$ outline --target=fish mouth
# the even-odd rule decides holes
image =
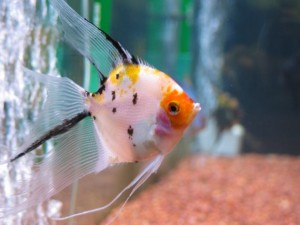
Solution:
[[[193,107],[192,111],[190,115],[190,121],[192,121],[200,111],[201,109],[200,103],[193,103]]]
[[[196,115],[201,109],[200,103],[193,103],[194,109],[193,110]]]

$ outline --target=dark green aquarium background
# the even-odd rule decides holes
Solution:
[[[151,65],[166,72],[175,79],[180,82],[182,81],[184,76],[190,76],[191,72],[191,35],[192,21],[191,21],[193,2],[192,0],[177,0],[177,8],[174,10],[169,10],[165,1],[156,0],[148,1],[136,1],[132,0],[124,1],[116,0],[112,1],[108,0],[93,0],[88,2],[89,6],[88,13],[88,19],[106,32],[110,34],[132,53],[144,59]],[[70,77],[81,85],[84,83],[84,65],[83,59],[80,55],[64,42],[60,42],[58,53],[58,66],[64,76]],[[91,65],[90,70],[90,80],[89,91],[96,91],[99,85],[98,76],[96,70]],[[72,0],[67,1],[79,14],[83,15],[82,1]],[[169,40],[164,38],[164,34],[168,35],[167,31],[168,27],[173,27],[171,35],[174,39],[171,46]]]
[[[277,0],[226,0],[222,1],[210,0],[89,0],[89,14],[88,19],[105,31],[122,44],[124,48],[172,77],[201,104],[202,108],[200,115],[207,120],[217,108],[221,106],[219,98],[227,94],[238,101],[242,115],[239,121],[245,127],[248,142],[255,143],[245,147],[245,152],[269,152],[299,154],[297,147],[300,143],[299,133],[300,89],[299,67],[300,43],[300,0],[283,1]],[[82,86],[88,79],[90,84],[84,86],[90,91],[97,91],[99,85],[98,74],[91,64],[88,70],[82,56],[64,42],[60,42],[58,49],[58,64],[61,75],[69,77]],[[67,0],[71,7],[82,15],[82,0]]]
[[[192,14],[193,0],[181,0],[177,1],[177,8],[172,10],[168,10],[167,1],[153,0],[147,2],[147,13],[149,17],[147,25],[147,44],[146,48],[147,50],[145,58],[147,58],[152,64],[166,72],[171,71],[170,76],[181,82],[184,76],[189,76],[191,72],[190,70],[191,66],[191,50]],[[163,52],[165,45],[168,45],[162,36],[166,32],[165,30],[168,26],[172,26],[172,23],[174,27],[172,35],[176,38],[172,51]],[[170,65],[163,59],[169,55],[167,54],[175,54],[175,61]],[[176,68],[172,70],[168,66]]]
[[[70,46],[62,40],[58,47],[58,67],[60,71],[63,76],[67,76],[74,80],[79,85],[83,86],[85,79],[89,79],[89,83],[86,88],[90,91],[97,91],[99,87],[99,78],[96,69],[88,63],[84,66],[84,58]],[[112,1],[108,0],[92,0],[88,1],[88,20],[92,22],[98,27],[108,33],[112,33],[111,32]],[[82,4],[83,1],[73,0],[69,0],[68,2],[74,10],[75,9],[80,15],[84,15]],[[89,66],[89,74],[85,74],[85,66]],[[94,49],[89,49],[92,51]]]

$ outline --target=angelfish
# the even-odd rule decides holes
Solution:
[[[43,75],[28,69],[24,69],[27,76],[43,84],[47,91],[47,99],[39,117],[33,126],[26,142],[18,149],[19,153],[10,159],[12,166],[16,161],[48,140],[53,140],[55,146],[42,157],[41,161],[34,163],[31,175],[24,181],[24,187],[29,185],[30,189],[20,190],[18,194],[12,197],[19,198],[15,205],[0,206],[0,215],[5,216],[16,213],[36,205],[46,200],[66,187],[87,174],[100,172],[108,167],[119,163],[149,161],[149,163],[141,172],[111,203],[97,209],[84,212],[82,214],[103,209],[112,204],[125,190],[134,187],[129,196],[153,173],[157,171],[166,154],[170,152],[178,142],[186,129],[200,109],[200,105],[192,100],[174,80],[164,73],[150,66],[142,60],[132,55],[110,36],[79,15],[64,0],[50,0],[51,4],[58,12],[64,39],[90,61],[97,70],[101,81],[98,91],[94,93],[88,92],[68,78]]]

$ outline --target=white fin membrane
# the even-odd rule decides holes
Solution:
[[[9,158],[9,150],[7,146],[0,144],[0,154],[1,152],[0,159],[0,166],[5,164],[9,163],[10,159]]]
[[[23,152],[27,148],[32,144],[32,142],[40,138],[44,134],[49,131],[61,124],[66,120],[74,117],[86,110],[85,105],[85,90],[76,84],[71,80],[65,77],[58,77],[47,75],[41,74],[30,70],[24,67],[24,76],[30,80],[38,82],[42,84],[43,88],[46,88],[47,92],[47,96],[46,100],[43,105],[43,108],[30,130],[29,135],[26,139],[25,143],[20,147],[17,153]]]
[[[115,47],[105,33],[89,22],[82,17],[68,5],[65,1],[61,0],[50,0],[51,4],[56,10],[58,13],[61,24],[61,29],[64,37],[67,42],[83,55],[89,59],[97,69],[97,70],[102,72],[103,75],[108,75],[112,68],[121,61],[122,57],[119,51],[121,50],[130,60],[131,56],[129,52],[128,52],[117,42],[119,49]]]
[[[84,119],[71,128],[66,133],[56,136],[54,140],[53,148],[42,157],[39,162],[34,162],[31,173],[23,179],[18,181],[22,188],[11,196],[13,204],[0,206],[0,218],[14,214],[34,206],[49,198],[82,177],[90,173],[99,172],[109,166],[107,151],[103,148],[95,130],[92,119],[88,117]],[[32,132],[27,139],[31,142],[35,140],[50,129],[60,124],[64,120],[76,115],[84,110],[84,100],[83,89],[68,79],[38,74],[27,69],[25,73],[28,73],[36,79],[44,84],[48,91],[48,97],[39,118],[32,128]],[[24,149],[23,145],[20,149]],[[26,143],[27,147],[30,144]]]
[[[119,199],[123,193],[133,187],[129,195],[126,199],[125,201],[118,210],[115,215],[107,224],[111,224],[118,216],[125,205],[128,201],[129,199],[134,193],[151,175],[157,171],[161,164],[164,158],[164,156],[163,155],[159,155],[153,160],[138,174],[136,178],[121,191],[112,201],[105,205],[101,207],[89,210],[74,214],[64,217],[58,217],[60,218],[55,217],[51,218],[54,220],[58,220],[59,221],[68,219],[83,215],[84,215],[101,211],[109,207]]]

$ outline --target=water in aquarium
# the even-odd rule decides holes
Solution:
[[[297,187],[300,181],[299,173],[300,119],[300,4],[297,0],[284,1],[274,0],[209,0],[112,0],[67,0],[68,5],[85,19],[79,20],[58,11],[58,6],[52,8],[52,2],[65,2],[62,0],[0,0],[0,225],[1,224],[106,224],[113,220],[113,224],[300,224],[299,209],[300,194]],[[201,110],[182,135],[182,139],[165,158],[157,172],[131,197],[122,210],[118,211],[131,191],[127,192],[111,207],[102,211],[59,221],[55,219],[101,207],[107,204],[139,175],[148,162],[122,163],[112,166],[101,172],[84,176],[63,190],[40,201],[33,206],[7,217],[1,217],[2,210],[16,205],[29,199],[24,194],[11,198],[19,193],[29,193],[35,182],[30,182],[23,186],[22,180],[30,180],[55,145],[64,147],[62,133],[72,132],[73,126],[59,130],[34,150],[14,162],[9,160],[19,154],[18,147],[30,141],[28,137],[39,118],[52,91],[45,88],[46,84],[26,76],[26,69],[51,76],[67,77],[90,93],[103,93],[103,77],[118,67],[113,62],[117,57],[126,65],[143,66],[162,71],[178,83],[192,100],[200,103]],[[124,131],[130,137],[136,131],[129,128]],[[157,168],[155,162],[149,165],[153,171]],[[111,112],[118,113],[117,108],[111,108]],[[139,96],[129,101],[140,101]],[[97,146],[91,137],[91,146]],[[143,175],[137,185],[145,180]],[[112,130],[110,135],[114,136],[116,131]],[[149,105],[144,106],[145,113]],[[74,124],[75,134],[78,128]],[[94,134],[87,129],[87,134]]]

